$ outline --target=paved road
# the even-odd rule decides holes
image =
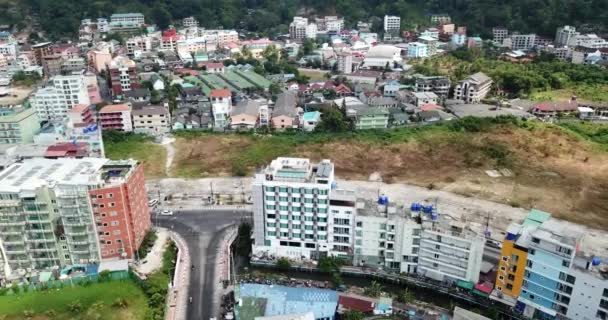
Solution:
[[[224,231],[243,220],[251,218],[249,212],[233,210],[199,210],[177,211],[171,216],[153,215],[153,221],[159,226],[171,229],[181,235],[187,243],[194,269],[191,273],[189,295],[193,300],[187,311],[187,319],[194,320],[205,320],[218,316],[219,307],[217,303],[219,293],[217,289],[221,286],[219,276],[215,274],[219,248],[223,238]]]

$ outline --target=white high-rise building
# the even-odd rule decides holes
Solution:
[[[401,19],[399,16],[393,16],[385,15],[384,18],[384,31],[388,33],[393,32],[398,32],[400,31]]]
[[[68,112],[76,105],[80,104],[89,105],[90,101],[84,77],[82,74],[76,75],[58,75],[51,78],[47,86],[36,91],[33,95],[31,101],[32,105],[37,112],[38,117],[41,121],[48,120],[57,120],[62,121],[68,117]]]
[[[511,49],[514,50],[526,50],[531,49],[535,46],[536,36],[535,34],[514,34],[510,36],[511,42]]]
[[[454,91],[454,99],[461,100],[467,103],[479,102],[486,97],[490,90],[493,82],[491,78],[481,72],[478,72],[462,80],[455,86]]]
[[[317,25],[313,23],[309,23],[307,18],[295,16],[289,26],[290,38],[295,39],[305,39],[303,38],[315,39],[317,32]]]
[[[309,159],[280,157],[272,161],[270,165],[256,174],[254,183],[252,187],[254,224],[253,239],[253,256],[283,256],[297,259],[304,258],[309,259],[318,257],[319,253],[334,254],[333,245],[334,239],[329,236],[335,233],[337,237],[335,242],[346,250],[351,249],[350,240],[346,240],[352,231],[349,222],[341,221],[333,222],[335,214],[329,211],[329,203],[332,192],[331,188],[334,181],[334,165],[328,160],[324,160],[317,164],[313,164]],[[347,198],[340,202],[345,207],[351,207],[351,215],[355,204]],[[343,209],[343,216],[347,215],[348,209]],[[330,231],[331,226],[336,229]]]
[[[576,33],[576,28],[572,26],[566,25],[567,26],[559,27],[557,30],[555,38],[554,45],[557,47],[569,46],[569,45],[579,33],[577,31]]]
[[[507,28],[499,27],[495,27],[492,29],[493,35],[493,40],[497,43],[502,44],[502,43],[506,37],[507,39],[509,33]]]

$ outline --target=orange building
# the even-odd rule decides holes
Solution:
[[[123,259],[129,259],[134,258],[136,252],[143,240],[151,225],[143,168],[140,164],[131,160],[124,161],[113,161],[103,166],[102,178],[106,181],[102,187],[90,191],[99,240],[102,259],[116,258]]]
[[[507,295],[513,298],[517,299],[522,288],[527,260],[528,250],[528,244],[530,240],[528,233],[538,227],[545,221],[550,218],[550,214],[536,209],[532,209],[522,224],[512,224],[507,228],[507,232],[502,244],[501,255],[495,285],[499,298],[502,295]]]

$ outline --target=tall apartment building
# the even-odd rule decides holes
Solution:
[[[98,116],[99,123],[103,131],[104,130],[115,130],[125,132],[129,132],[133,131],[132,116],[132,111],[130,106],[126,104],[118,104],[114,105],[109,105],[105,106],[99,111]]]
[[[52,42],[45,42],[41,43],[38,43],[31,46],[34,58],[34,61],[36,65],[41,66],[43,65],[43,57],[44,57],[52,53]]]
[[[0,144],[26,144],[34,142],[34,135],[40,130],[40,124],[35,110],[27,102],[20,106],[6,107],[0,107]]]
[[[482,72],[478,72],[470,76],[463,80],[459,81],[454,90],[454,99],[461,100],[467,103],[475,102],[479,102],[490,92],[493,80]]]
[[[83,74],[76,74],[74,75],[58,75],[51,78],[48,83],[47,86],[36,91],[31,98],[31,103],[33,107],[37,112],[40,121],[49,120],[61,121],[67,118],[67,113],[76,105],[80,104],[89,105],[90,99]]]
[[[554,44],[557,47],[569,46],[571,42],[573,42],[575,37],[580,33],[576,32],[576,28],[572,26],[567,25],[565,26],[557,28]]]
[[[140,13],[120,13],[118,14],[112,14],[110,17],[110,21],[108,25],[110,30],[115,31],[124,31],[137,29],[143,27],[145,23],[144,15]]]
[[[608,48],[608,41],[600,37],[595,34],[578,34],[573,37],[571,42],[570,42],[569,46],[574,47],[579,46],[583,47],[587,49],[593,49]]]
[[[400,30],[401,23],[401,19],[399,16],[395,16],[385,15],[384,18],[384,31],[387,33],[391,33],[396,32],[397,34]]]
[[[277,158],[267,167],[257,173],[252,187],[254,227],[253,236],[253,254],[257,256],[264,255],[283,256],[297,258],[318,258],[320,254],[333,254],[332,240],[329,230],[329,222],[333,222],[334,214],[329,211],[329,200],[332,192],[331,187],[334,180],[334,165],[328,160],[324,160],[317,164],[312,164],[309,159],[293,158]],[[350,234],[352,228],[339,221],[335,226],[338,238]],[[354,208],[354,204],[351,206],[348,200],[341,200],[345,206]],[[338,245],[350,246],[339,238]]]
[[[434,14],[430,16],[430,19],[431,23],[436,24],[447,24],[451,23],[451,18],[449,15],[445,14]]]
[[[353,57],[351,53],[349,52],[338,52],[337,55],[337,71],[343,74],[348,74],[352,73],[353,69]]]
[[[416,92],[433,92],[438,96],[444,98],[448,97],[451,85],[451,81],[448,77],[438,76],[417,76],[415,80]]]
[[[531,49],[535,47],[536,38],[536,34],[512,34],[511,36],[510,34],[511,45],[511,49],[514,50],[527,50]]]
[[[97,158],[66,158],[58,160],[53,159],[35,158],[12,164],[0,173],[0,247],[10,272],[25,268],[43,269],[81,263],[94,263],[107,258],[132,258],[151,225],[142,167],[136,161],[113,161]]]
[[[484,236],[468,229],[463,223],[445,219],[440,215],[435,219],[425,214],[422,218],[422,226],[420,240],[420,247],[418,257],[417,273],[421,275],[441,281],[456,282],[460,280],[478,283],[485,241]]]
[[[354,265],[361,265],[373,267],[383,267],[405,273],[415,273],[417,269],[420,244],[421,225],[416,219],[412,219],[405,211],[403,207],[399,207],[392,203],[384,203],[382,199],[379,204],[375,201],[358,199],[356,203],[355,230],[354,257],[353,261]],[[329,209],[333,211],[333,206]]]
[[[390,203],[386,197],[380,197],[377,202],[366,199],[358,199],[354,191],[336,189],[333,163],[327,159],[313,165],[308,159],[292,158],[277,158],[267,167],[256,174],[252,190],[254,218],[253,245],[253,255],[257,257],[264,256],[315,259],[326,255],[342,257],[352,261],[354,265],[380,267],[406,273],[418,273],[438,280],[453,281],[461,280],[476,282],[479,276],[485,238],[472,231],[465,226],[447,222],[447,218],[440,218],[434,210],[432,214],[421,212],[422,206],[418,205],[407,208]]]
[[[317,31],[317,25],[315,24],[309,23],[307,18],[295,16],[289,26],[290,39],[294,39],[299,40],[307,38],[310,39],[315,39]]]
[[[120,96],[129,91],[140,87],[137,75],[137,68],[135,62],[124,56],[116,56],[107,67],[108,81],[113,96]]]
[[[322,18],[316,18],[315,21],[316,26],[317,24],[317,29],[320,31],[324,31],[334,33],[340,33],[344,27],[344,19],[336,16],[326,16]]]
[[[501,27],[494,27],[492,30],[493,36],[493,40],[498,43],[500,44],[508,37],[509,33],[507,28]]]

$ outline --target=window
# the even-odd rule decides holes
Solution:
[[[508,261],[508,257],[504,256],[502,257],[502,261],[507,262]]]
[[[535,253],[535,249],[529,249],[529,253],[530,255],[534,255]]]
[[[562,262],[562,266],[567,268],[570,267],[570,261],[566,260],[563,260]]]
[[[356,227],[363,227],[363,223],[360,221],[359,220],[356,224]]]
[[[533,237],[532,240],[533,243],[538,243],[536,244],[540,243],[540,239],[535,237]]]
[[[533,266],[533,262],[530,260],[528,260],[526,264],[527,267],[531,268]]]
[[[116,204],[114,202],[110,202],[112,203],[109,203],[109,207],[115,207]]]
[[[504,276],[500,275],[502,276],[499,276],[499,280],[504,280]]]
[[[120,235],[121,231],[122,230],[114,230],[113,233],[115,235]]]
[[[111,245],[113,243],[111,242],[113,241],[110,240],[106,241],[107,246],[108,245]]]
[[[105,195],[107,196],[105,197],[109,198],[113,198],[113,194],[111,193],[109,193]]]
[[[508,275],[508,280],[511,281],[513,281],[515,278],[515,276],[511,274]]]

